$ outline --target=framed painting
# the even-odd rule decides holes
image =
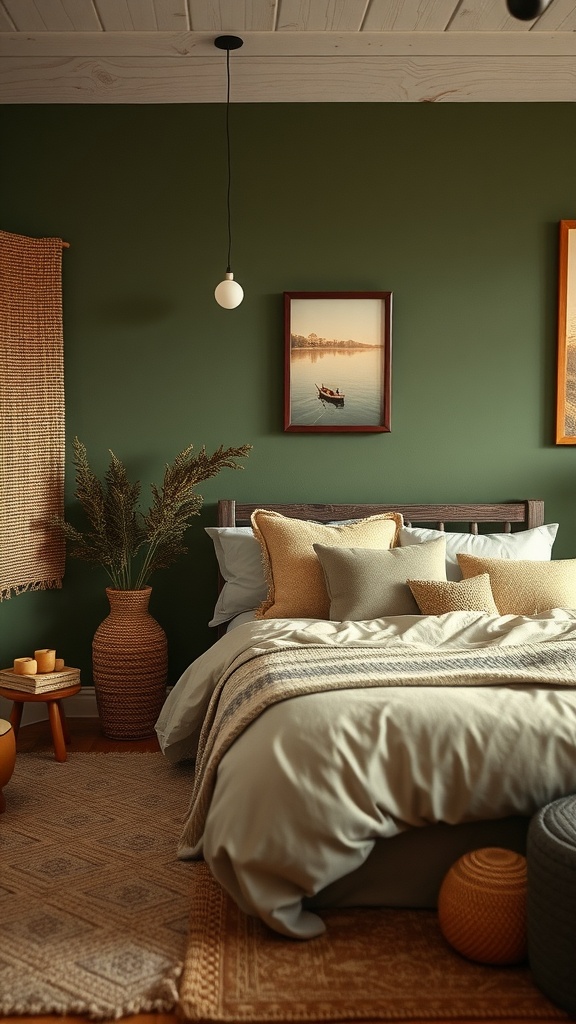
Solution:
[[[391,378],[391,336],[392,292],[284,292],[285,386],[284,430],[291,432],[390,432]]]
[[[557,376],[556,444],[576,444],[576,220],[561,220],[560,224],[559,255],[558,322]]]

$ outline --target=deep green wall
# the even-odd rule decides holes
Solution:
[[[215,636],[206,626],[215,596],[215,561],[203,526],[213,522],[215,501],[221,496],[260,500],[399,501],[546,499],[547,520],[561,522],[555,557],[575,556],[576,449],[554,446],[558,220],[576,218],[576,139],[574,106],[567,104],[234,105],[232,113],[234,269],[246,296],[236,311],[220,310],[212,296],[226,263],[224,107],[218,106],[0,106],[0,229],[34,236],[59,235],[71,244],[63,256],[63,276],[68,454],[67,505],[73,514],[72,437],[84,440],[96,471],[104,471],[111,447],[147,489],[184,445],[255,445],[242,473],[227,471],[204,486],[205,509],[188,535],[189,556],[155,577],[151,610],[167,631],[171,657],[170,682]],[[389,290],[393,291],[392,433],[359,435],[283,433],[283,294],[286,290]],[[45,646],[54,647],[90,681],[90,637],[107,611],[104,572],[70,559],[62,591],[23,594],[0,604],[0,665]]]

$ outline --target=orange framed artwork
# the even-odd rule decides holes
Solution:
[[[284,430],[290,432],[390,432],[391,372],[391,328],[392,292],[284,292],[285,360],[285,391]]]
[[[559,253],[558,320],[557,387],[556,444],[576,444],[576,220],[561,220],[560,224]]]

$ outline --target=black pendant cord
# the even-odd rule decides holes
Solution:
[[[231,155],[230,124],[230,98],[231,86],[230,63],[230,51],[237,49],[243,45],[243,41],[239,36],[224,35],[216,38],[213,42],[217,48],[226,50],[227,91],[226,96],[226,128],[227,162],[228,179],[227,188],[227,213],[228,247],[227,275],[231,273],[231,251],[232,243],[231,220],[231,194],[232,178]]]
[[[231,248],[232,244],[231,227],[231,155],[230,132],[229,118],[230,106],[230,49],[228,48],[226,52],[227,86],[226,115],[227,164],[228,172],[227,199],[227,216],[228,238],[228,246],[227,273],[231,273]]]

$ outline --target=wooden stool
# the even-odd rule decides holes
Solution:
[[[13,705],[10,717],[15,739],[17,739],[23,712],[24,704],[30,702],[45,702],[47,707],[56,760],[63,763],[67,759],[66,744],[70,742],[70,737],[62,704],[64,698],[77,694],[82,689],[79,683],[61,689],[39,693],[32,693],[14,690],[0,685],[0,696],[13,701]]]

